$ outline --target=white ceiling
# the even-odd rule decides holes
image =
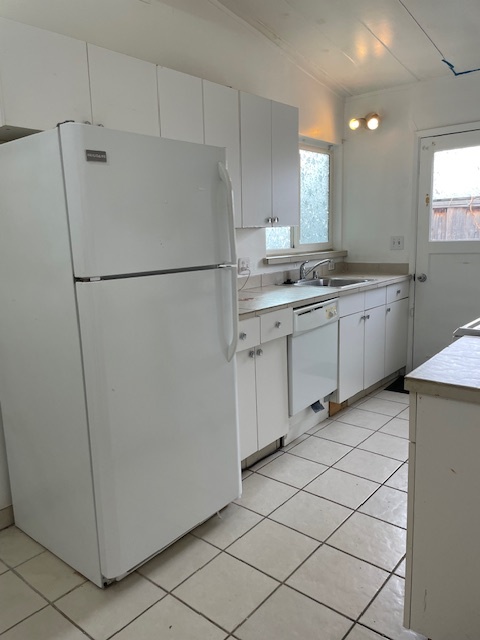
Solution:
[[[216,0],[255,28],[279,47],[305,71],[343,95],[356,95],[420,80],[453,74],[441,58],[453,63],[456,73],[480,68],[480,48],[478,41],[480,30],[480,0]]]
[[[300,68],[341,96],[357,95],[413,82],[453,74],[441,58],[447,59],[459,73],[480,67],[480,0],[40,0],[0,0],[0,16],[59,32],[138,57],[195,74],[204,73],[189,57],[189,43],[193,37],[196,46],[216,47],[218,40],[211,37],[217,25],[227,28],[218,14],[233,15],[236,21],[244,21],[277,46]],[[184,14],[190,14],[195,19],[189,22],[179,19]],[[174,61],[165,53],[175,51]],[[225,36],[220,28],[219,41]],[[206,26],[199,31],[198,23]],[[187,22],[190,30],[184,33]],[[178,46],[184,47],[179,55]]]

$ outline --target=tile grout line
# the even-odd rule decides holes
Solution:
[[[70,622],[88,638],[96,640],[91,636],[74,621],[72,620],[56,606],[55,602],[62,598],[65,594],[61,596],[54,601],[50,600],[35,587],[29,583],[26,579],[13,568],[11,568],[12,573],[20,579],[31,589],[38,595],[48,603],[45,606],[19,621],[7,630],[3,631],[0,637],[9,630],[14,628],[41,611],[42,611],[50,606],[62,616]],[[68,591],[67,593],[73,592],[87,582],[86,578],[84,582]],[[21,566],[26,563],[22,563],[16,566]],[[45,551],[49,551],[46,548]],[[37,554],[37,556],[42,554]]]

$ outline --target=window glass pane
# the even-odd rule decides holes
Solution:
[[[301,165],[301,200],[300,223],[300,244],[326,243],[329,239],[329,202],[330,180],[330,158],[329,154],[301,149],[300,153]]]
[[[430,218],[430,241],[447,241],[480,240],[480,146],[464,148],[440,151],[434,153],[433,174],[433,188]]]
[[[291,248],[291,227],[273,227],[269,228],[266,228],[266,249],[269,251],[274,250],[287,249]]]

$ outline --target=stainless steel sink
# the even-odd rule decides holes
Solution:
[[[300,280],[294,283],[294,286],[305,286],[328,287],[333,287],[340,288],[349,286],[368,282],[373,281],[373,279],[357,278],[329,277],[331,278],[324,278],[310,279]]]
[[[293,282],[294,286],[329,286],[328,282],[329,278],[318,278],[316,279],[310,279],[300,280],[296,282]]]
[[[328,286],[340,287],[349,286],[355,284],[360,284],[368,282],[374,279],[356,278],[349,278],[333,277],[328,279]]]

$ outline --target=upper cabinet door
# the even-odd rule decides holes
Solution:
[[[300,172],[298,134],[298,108],[272,101],[272,213],[276,226],[294,226],[299,224]]]
[[[191,142],[204,143],[203,114],[202,79],[162,67],[157,67],[158,81],[158,93],[160,116],[160,131],[162,137]]]
[[[204,117],[205,144],[226,147],[227,166],[232,182],[234,194],[235,222],[236,227],[242,227],[241,179],[240,158],[239,96],[239,92],[237,90],[204,80],[203,85]]]
[[[74,120],[79,122],[92,121],[91,111],[86,43],[61,35],[11,21],[0,19],[0,77],[1,81],[0,96],[3,104],[2,125],[41,130],[53,128],[60,122],[67,120]]]
[[[242,197],[243,227],[260,227],[268,226],[272,220],[272,154],[271,101],[248,93],[240,92],[240,116],[242,191]]]
[[[160,132],[158,110],[156,64],[147,62],[102,48],[88,44],[88,60],[90,77],[93,123],[114,129],[159,136]]]

